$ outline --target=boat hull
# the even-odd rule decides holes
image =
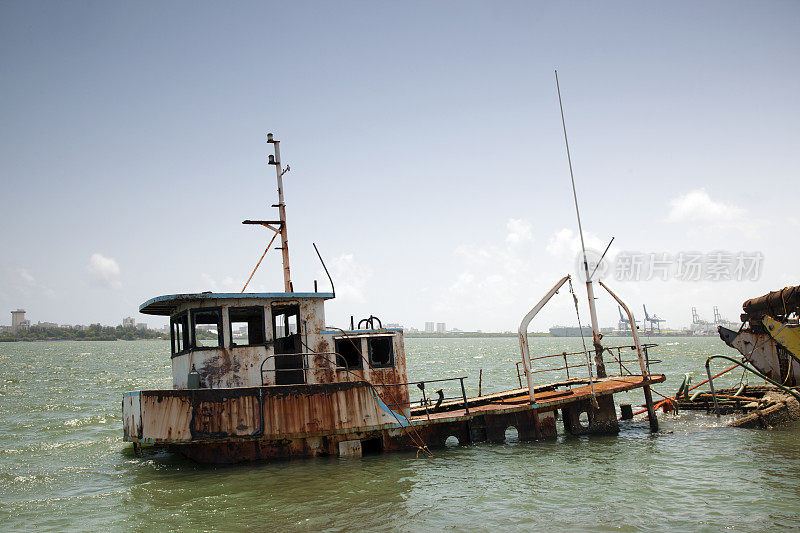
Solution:
[[[193,460],[204,463],[232,463],[294,457],[329,456],[357,456],[372,452],[413,451],[444,446],[449,437],[455,437],[459,444],[478,442],[503,442],[508,428],[516,428],[520,440],[553,439],[557,436],[556,412],[561,409],[565,431],[574,434],[613,434],[619,430],[613,397],[614,393],[664,381],[664,375],[655,375],[647,379],[637,376],[617,376],[594,381],[592,388],[583,380],[569,380],[536,388],[536,404],[531,404],[527,389],[516,389],[495,394],[444,403],[437,408],[389,409],[390,399],[381,397],[371,385],[365,381],[341,383],[242,388],[142,391],[126,394],[123,401],[124,436],[126,441],[158,445],[178,452]]]

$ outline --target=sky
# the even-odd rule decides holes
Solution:
[[[0,322],[9,325],[11,309],[25,308],[31,321],[119,324],[126,315],[159,327],[165,319],[138,314],[138,305],[157,295],[200,291],[239,292],[270,238],[268,229],[240,225],[243,219],[276,219],[275,171],[267,163],[267,131],[280,140],[285,183],[292,276],[296,291],[330,288],[311,244],[316,242],[331,271],[338,296],[326,307],[327,324],[341,326],[372,314],[386,321],[420,329],[428,320],[464,330],[515,331],[523,315],[564,275],[573,274],[582,324],[588,323],[585,290],[579,277],[579,241],[554,74],[558,70],[586,247],[601,253],[613,236],[603,279],[641,319],[643,303],[674,329],[690,324],[692,307],[709,320],[715,305],[729,320],[738,318],[743,300],[797,283],[800,150],[800,5],[796,2],[145,2],[29,2],[1,0],[0,9],[0,205],[4,226],[0,239]],[[530,326],[535,332],[578,322],[568,290],[562,290]],[[247,291],[282,291],[279,251],[269,251]],[[616,304],[597,286],[599,325],[615,326],[619,317]],[[684,269],[690,256],[704,265],[700,274]]]

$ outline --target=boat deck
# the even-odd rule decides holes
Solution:
[[[450,419],[522,409],[543,412],[551,411],[573,403],[590,400],[592,396],[592,386],[584,379],[572,379],[541,386],[535,389],[536,404],[531,404],[526,387],[483,396],[468,398],[466,408],[463,401],[444,402],[437,410],[429,409],[426,414],[425,407],[415,407],[410,411],[412,424],[420,421]],[[593,385],[595,396],[605,396],[665,381],[664,374],[653,374],[647,379],[640,376],[614,376],[595,379]],[[557,390],[561,387],[571,387],[563,390]]]

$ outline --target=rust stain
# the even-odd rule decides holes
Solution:
[[[197,369],[201,376],[201,378],[209,387],[218,386],[225,380],[228,387],[238,387],[242,385],[241,379],[239,375],[241,368],[241,363],[237,358],[233,357],[228,349],[221,349],[214,352],[214,355],[207,359],[202,367]]]

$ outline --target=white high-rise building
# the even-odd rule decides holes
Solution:
[[[440,333],[442,334],[446,333],[446,324],[444,323],[436,323],[436,333]]]
[[[134,318],[132,317],[125,317],[122,322],[122,326],[125,327],[136,327],[136,323]]]
[[[433,333],[434,331],[434,322],[425,322],[425,333]]]
[[[12,318],[11,331],[14,332],[18,331],[19,329],[23,329],[29,326],[30,322],[25,319],[25,315],[26,311],[23,309],[18,309],[15,311],[11,311]]]

